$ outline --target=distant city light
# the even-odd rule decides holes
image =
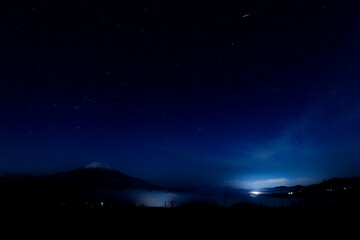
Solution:
[[[262,193],[258,191],[257,191],[251,191],[250,194],[253,195],[258,195]]]

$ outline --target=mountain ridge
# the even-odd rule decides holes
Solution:
[[[70,171],[57,173],[49,177],[49,180],[54,183],[60,185],[71,185],[72,188],[93,188],[116,189],[125,189],[129,188],[140,189],[157,189],[162,187],[151,184],[139,178],[135,178],[127,175],[119,171],[107,168],[91,168],[81,167]]]

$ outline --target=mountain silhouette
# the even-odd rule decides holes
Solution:
[[[58,173],[50,177],[50,181],[56,185],[61,186],[72,188],[92,188],[115,189],[126,189],[130,188],[139,189],[159,189],[159,187],[149,183],[141,179],[137,178],[131,177],[121,172],[107,168],[97,167],[86,167],[84,168],[79,168],[71,171]]]
[[[0,210],[13,209],[40,209],[64,207],[77,207],[84,208],[116,206],[120,207],[127,206],[135,206],[137,197],[134,195],[138,190],[143,191],[158,191],[165,190],[165,188],[151,184],[141,179],[132,177],[118,171],[109,168],[108,165],[97,163],[65,172],[61,172],[48,176],[29,177],[13,176],[3,177],[0,182],[0,190],[3,198],[0,198]]]
[[[324,193],[329,194],[350,193],[354,193],[359,194],[360,188],[360,177],[356,177],[352,178],[334,178],[321,182],[323,183],[315,184],[311,185],[305,188],[304,191],[306,193]]]

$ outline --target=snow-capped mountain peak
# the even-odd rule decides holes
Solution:
[[[110,169],[109,165],[105,163],[101,162],[94,162],[90,163],[91,164],[85,166],[84,168],[89,169],[89,168],[92,169],[96,168],[105,169]]]

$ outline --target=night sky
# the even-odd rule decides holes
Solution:
[[[216,1],[194,0],[188,3],[181,1],[93,1],[51,0],[33,1],[5,0],[0,3],[0,175],[7,173],[41,175],[71,170],[95,162],[104,162],[114,169],[159,185],[179,187],[257,187],[314,183],[333,177],[354,177],[360,175],[360,6],[358,1],[314,0],[280,0]]]

